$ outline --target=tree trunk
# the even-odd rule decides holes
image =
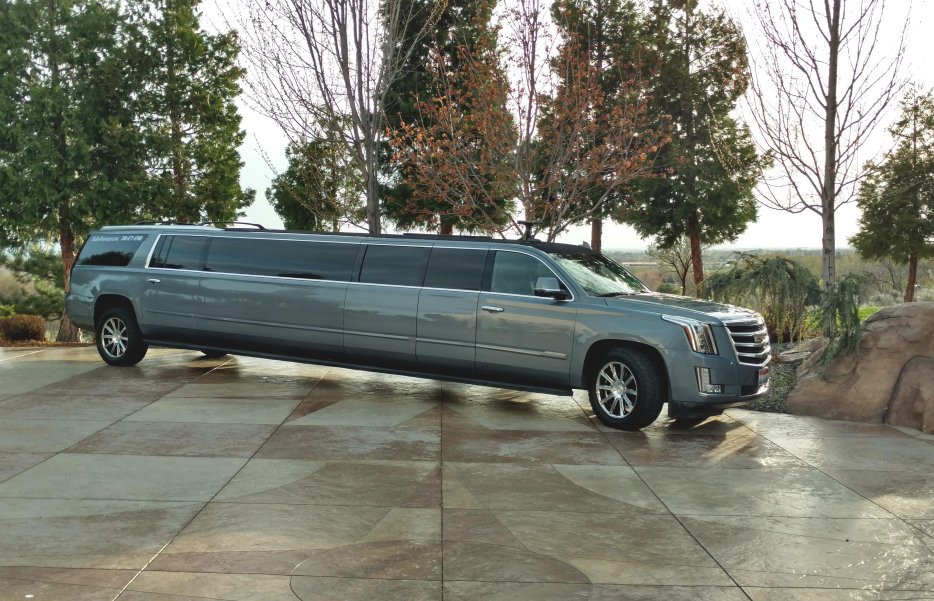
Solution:
[[[602,248],[602,242],[603,224],[602,219],[598,218],[591,219],[591,248],[597,252],[601,252]]]
[[[379,193],[377,169],[376,146],[372,136],[365,142],[366,163],[366,206],[368,229],[370,234],[377,235],[381,233],[379,198]]]
[[[453,224],[447,222],[441,221],[439,233],[442,235],[453,235]]]
[[[704,277],[703,263],[701,251],[701,243],[699,234],[693,234],[690,236],[691,250],[691,256],[693,272],[693,276],[695,287],[695,296],[699,298],[701,296]]]
[[[67,292],[70,286],[71,269],[76,259],[76,253],[75,236],[73,231],[70,226],[63,224],[60,227],[60,240],[61,258],[64,276],[64,287]],[[56,342],[78,342],[80,332],[78,328],[63,314],[60,328],[56,338]]]
[[[906,289],[905,288],[904,302],[914,302],[914,291],[916,284],[917,274],[917,270],[919,258],[918,254],[915,252],[910,255],[909,260],[909,268]]]
[[[828,69],[828,83],[826,97],[825,130],[824,134],[825,154],[822,188],[822,221],[823,225],[822,248],[822,276],[824,289],[828,290],[835,281],[835,214],[837,157],[836,153],[838,141],[836,135],[838,62],[839,57],[841,0],[833,0],[829,44]]]
[[[166,98],[172,163],[173,203],[175,211],[175,220],[179,223],[188,223],[192,221],[191,209],[188,205],[187,192],[188,180],[185,159],[184,137],[182,131],[182,103],[178,82],[175,46],[173,37],[174,31],[175,8],[170,0],[167,0],[163,7],[163,24],[166,42],[165,54],[166,58]],[[200,221],[196,216],[194,221]]]

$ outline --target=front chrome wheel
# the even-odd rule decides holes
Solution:
[[[129,343],[128,330],[126,323],[118,317],[111,317],[105,321],[101,329],[102,347],[103,352],[112,359],[117,360],[121,359],[125,354]]]
[[[585,376],[590,404],[595,415],[604,425],[621,430],[637,430],[651,424],[658,416],[666,399],[665,374],[661,363],[656,363],[650,350],[622,347],[608,349],[601,357],[590,363]]]
[[[616,361],[612,361],[605,364],[598,373],[596,385],[595,385],[598,403],[604,412],[612,418],[626,418],[634,409],[638,399],[638,385],[635,374],[626,364]]]

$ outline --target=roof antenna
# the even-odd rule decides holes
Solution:
[[[522,237],[522,241],[528,242],[532,240],[533,228],[536,224],[534,221],[520,220],[515,223],[517,223],[525,228]]]

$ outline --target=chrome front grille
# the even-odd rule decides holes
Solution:
[[[759,319],[731,322],[725,322],[733,344],[739,362],[747,365],[764,366],[769,362],[771,352],[769,336],[764,321]]]

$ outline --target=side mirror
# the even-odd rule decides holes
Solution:
[[[535,296],[554,298],[556,300],[567,300],[569,297],[568,291],[562,289],[558,279],[551,277],[538,277],[534,289]]]

